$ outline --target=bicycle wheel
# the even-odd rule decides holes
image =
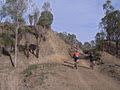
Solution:
[[[91,67],[92,71],[94,68],[94,63],[92,62]]]
[[[75,62],[74,65],[77,70],[77,62]]]

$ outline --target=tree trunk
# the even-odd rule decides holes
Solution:
[[[27,57],[28,59],[29,57],[29,43],[27,41],[25,44],[25,53]]]
[[[110,52],[110,34],[108,37],[108,52]]]
[[[39,58],[39,48],[40,38],[38,37],[35,39],[37,40],[36,47],[36,57]]]
[[[116,53],[118,56],[119,53],[119,49],[118,51],[119,47],[118,49],[119,45],[119,40],[120,32],[116,32]]]
[[[116,53],[118,56],[118,46],[119,42],[120,41],[116,40]]]
[[[17,55],[18,47],[17,49],[18,41],[18,31],[19,25],[17,21],[16,33],[15,42],[15,58],[14,65],[16,69],[17,64],[16,60],[17,62]]]

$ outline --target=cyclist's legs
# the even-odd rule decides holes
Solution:
[[[74,68],[75,66],[77,70],[77,58],[75,58],[74,61]]]
[[[90,64],[91,69],[94,69],[95,64],[95,60],[91,60],[91,66]]]
[[[93,68],[93,61],[91,61],[91,65],[90,66],[92,70]]]
[[[96,63],[94,59],[93,61],[93,65],[97,64]]]
[[[94,62],[92,58],[91,57],[90,60],[90,64],[91,62],[90,66],[93,70]]]

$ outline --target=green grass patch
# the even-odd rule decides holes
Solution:
[[[52,63],[44,63],[42,64],[44,69],[50,69],[59,65],[61,64],[54,62]]]
[[[36,64],[32,65],[31,65],[25,70],[24,71],[24,75],[25,73],[27,77],[28,76],[32,75],[32,71],[37,69],[38,67],[38,65]]]

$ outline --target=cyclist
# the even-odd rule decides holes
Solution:
[[[80,57],[80,55],[77,50],[73,55],[74,61],[74,65],[76,68],[77,70],[77,61]]]
[[[90,58],[91,65],[89,66],[93,69],[94,69],[95,63],[95,56],[93,52],[91,52],[89,56]]]

